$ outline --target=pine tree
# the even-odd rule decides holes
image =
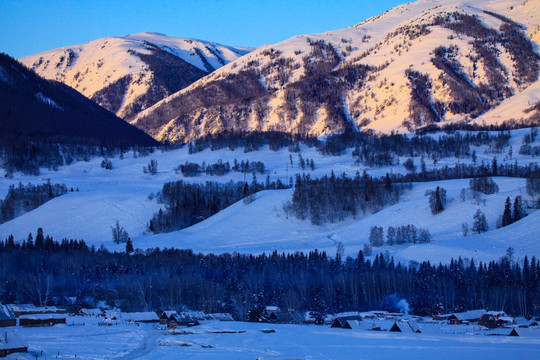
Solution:
[[[36,237],[35,242],[35,247],[39,249],[42,249],[44,246],[44,242],[45,240],[42,228],[38,228]]]
[[[444,210],[443,203],[442,195],[442,191],[444,191],[444,196],[446,193],[446,191],[438,186],[437,186],[435,191],[431,193],[429,200],[431,210],[432,214],[437,214],[443,211]]]
[[[487,222],[485,215],[480,209],[478,209],[475,214],[473,218],[474,220],[472,230],[473,231],[477,233],[482,233],[488,231],[489,228]]]
[[[523,218],[524,216],[522,202],[521,196],[516,196],[514,200],[513,209],[513,214],[512,219],[513,217],[513,222],[515,222]]]
[[[511,224],[513,222],[511,206],[511,201],[509,197],[507,197],[505,204],[504,211],[502,217],[502,227],[504,227]]]
[[[134,250],[133,244],[131,238],[128,237],[126,244],[126,249],[125,247],[126,253],[131,254]]]

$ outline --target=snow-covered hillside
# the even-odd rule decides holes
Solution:
[[[187,86],[200,78],[248,53],[250,48],[227,46],[211,42],[193,39],[172,37],[157,33],[147,32],[119,37],[108,37],[92,41],[88,43],[68,46],[21,58],[20,61],[43,77],[60,81],[72,87],[124,119],[132,118],[137,112],[151,105],[165,97]]]
[[[240,201],[192,227],[170,233],[154,235],[147,230],[150,219],[162,206],[150,195],[159,192],[165,182],[179,180],[203,183],[207,181],[252,181],[252,175],[232,172],[224,176],[201,176],[187,178],[173,169],[186,162],[213,164],[220,159],[232,163],[236,160],[262,161],[266,168],[264,175],[257,174],[259,182],[264,182],[268,175],[270,182],[279,179],[285,183],[297,173],[307,172],[314,178],[333,173],[354,176],[356,172],[365,170],[372,176],[382,176],[387,173],[407,173],[403,165],[407,157],[402,157],[398,164],[385,167],[370,167],[356,164],[350,148],[342,156],[323,156],[314,148],[300,147],[302,157],[314,160],[315,170],[301,170],[298,164],[298,155],[287,150],[271,151],[266,147],[258,151],[245,153],[243,148],[188,153],[188,147],[166,152],[157,151],[146,157],[134,157],[130,154],[112,159],[112,171],[100,167],[102,157],[62,167],[57,171],[43,170],[39,177],[16,174],[13,179],[0,178],[0,197],[4,197],[10,184],[33,182],[39,184],[50,178],[52,183],[65,183],[67,187],[78,190],[56,198],[33,210],[0,226],[0,240],[12,234],[20,242],[39,227],[59,241],[64,238],[84,239],[87,243],[98,247],[102,244],[111,249],[124,250],[124,244],[117,245],[112,241],[111,228],[117,220],[128,232],[137,248],[168,247],[187,248],[206,253],[238,252],[243,253],[261,253],[276,250],[289,252],[322,249],[334,254],[338,243],[343,243],[347,255],[355,256],[369,240],[371,226],[397,227],[411,224],[430,231],[434,241],[427,244],[408,244],[375,248],[374,254],[387,251],[399,261],[426,260],[446,262],[459,256],[483,260],[497,259],[505,254],[509,247],[514,247],[516,257],[540,255],[540,245],[537,235],[540,231],[540,212],[531,212],[529,216],[505,228],[497,229],[497,222],[503,211],[506,198],[514,199],[518,194],[525,200],[530,199],[525,189],[525,180],[521,178],[494,177],[500,192],[490,195],[485,195],[479,200],[461,199],[461,190],[469,187],[469,179],[414,183],[412,190],[406,191],[400,202],[372,215],[366,214],[331,224],[314,225],[307,221],[299,220],[284,210],[284,204],[291,200],[292,190],[268,190],[257,193],[254,201],[248,204]],[[513,130],[508,145],[495,155],[485,146],[473,147],[477,154],[477,163],[485,162],[490,164],[494,156],[501,165],[539,163],[536,157],[518,154],[524,136],[530,133],[529,129]],[[442,213],[432,216],[426,191],[441,186],[447,190],[448,204]],[[466,223],[472,228],[473,216],[478,208],[486,214],[490,232],[463,237],[462,224]],[[427,170],[455,165],[457,160],[453,157],[440,159],[435,163],[426,159]],[[142,170],[152,159],[158,160],[158,171],[156,175],[145,174]],[[461,158],[458,163],[471,164],[472,158]],[[508,155],[511,146],[513,150],[512,158]],[[532,146],[540,145],[537,138]]]
[[[538,111],[530,108],[540,100],[538,88],[538,39],[540,20],[537,1],[500,0],[496,1],[484,0],[449,2],[438,0],[421,0],[403,5],[351,27],[326,33],[297,36],[277,44],[263,46],[144,111],[135,118],[134,124],[159,139],[175,141],[189,140],[223,131],[267,131],[272,130],[319,135],[346,129],[370,129],[387,133],[394,130],[405,131],[433,123],[472,121],[490,124],[538,117]]]

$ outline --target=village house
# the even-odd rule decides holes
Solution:
[[[160,322],[160,318],[158,317],[157,313],[153,312],[132,312],[130,313],[124,313],[122,314],[124,319],[128,321],[136,322],[149,323],[155,323]]]
[[[292,317],[289,311],[283,310],[276,306],[266,306],[263,315],[264,319],[268,322],[273,323],[288,323],[292,322]]]
[[[174,328],[178,326],[195,326],[200,325],[206,322],[219,321],[235,321],[231,314],[227,313],[215,313],[209,314],[202,312],[191,311],[189,312],[182,312],[166,311],[161,314],[160,318],[160,322],[163,324],[165,322],[169,328]]]
[[[531,337],[536,338],[540,337],[540,329],[536,328],[525,328],[517,327],[515,328],[514,328],[510,331],[509,336],[527,337]]]
[[[169,320],[172,320],[172,315],[176,314],[177,312],[178,311],[170,310],[168,311],[163,311],[159,317],[160,319],[160,324],[167,324]]]
[[[29,315],[21,315],[19,318],[19,325],[22,326],[32,327],[45,326],[53,326],[57,324],[66,324],[66,316],[62,314],[33,314]]]
[[[390,329],[389,332],[411,333],[421,333],[421,331],[418,326],[414,323],[404,320],[396,320]]]
[[[16,326],[17,319],[15,315],[11,309],[6,305],[4,305],[0,304],[0,327],[5,327]]]
[[[508,316],[502,311],[489,311],[484,314],[479,318],[478,323],[480,325],[491,329],[499,327],[514,325],[514,319]]]
[[[97,308],[89,308],[91,309],[86,308],[82,308],[79,312],[79,315],[83,316],[102,317],[104,316],[104,312],[101,309]]]
[[[362,321],[363,321],[362,315],[358,314],[357,315],[337,316],[333,321],[331,325],[332,328],[353,328],[348,324],[349,320]]]
[[[53,306],[47,306],[37,307],[32,304],[10,304],[8,305],[17,317],[24,315],[37,314],[64,314],[67,312],[66,309]]]
[[[16,353],[26,353],[28,350],[28,345],[24,339],[15,331],[5,331],[0,337],[0,357],[5,357],[11,354]]]
[[[456,313],[451,314],[447,319],[448,320],[448,324],[455,325],[468,324],[472,322],[478,322],[481,316],[486,313],[486,310],[472,310],[464,312]]]

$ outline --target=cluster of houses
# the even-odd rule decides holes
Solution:
[[[67,314],[66,309],[54,307],[37,307],[31,304],[16,304],[4,305],[0,304],[0,328],[7,328],[0,336],[0,357],[5,357],[12,353],[28,351],[28,344],[18,333],[14,327],[21,326],[25,327],[36,326],[53,326],[57,324],[66,324]],[[96,308],[83,308],[76,315],[99,318],[99,325],[111,325],[115,322],[152,323],[161,323],[170,328],[181,326],[194,326],[213,321],[235,321],[229,313],[219,313],[209,314],[202,312],[182,312],[172,311],[150,312],[123,312],[117,309],[107,310]]]
[[[383,311],[357,312],[339,314],[332,319],[331,327],[337,328],[408,333],[430,333],[439,332],[447,326],[466,327],[472,326],[488,335],[531,336],[540,337],[540,330],[536,321],[523,322],[518,325],[513,317],[507,316],[504,312],[500,311],[472,310],[473,311],[459,312],[449,314],[435,315],[431,319],[415,316],[411,316],[400,313],[391,313]]]
[[[429,319],[421,317],[383,311],[355,312],[343,313],[333,316],[327,316],[324,322],[334,328],[353,329],[375,331],[384,331],[415,334],[435,332],[443,327],[468,327],[472,326],[487,331],[501,330],[499,332],[485,333],[490,335],[531,336],[540,337],[540,330],[537,322],[533,321],[516,323],[515,319],[500,311],[474,310],[470,311],[436,315]],[[0,305],[0,328],[7,328],[4,332],[0,334],[0,358],[16,352],[27,352],[28,345],[13,327],[20,326],[53,326],[57,324],[66,324],[66,309],[54,307],[37,307],[32,304],[12,305]],[[111,325],[115,322],[153,323],[165,325],[169,328],[198,326],[208,322],[223,321],[235,321],[229,313],[208,313],[192,311],[124,312],[117,310],[104,310],[97,308],[82,308],[77,315],[102,319],[99,325]],[[312,324],[316,321],[309,312],[297,312],[289,310],[282,310],[276,306],[268,306],[260,312],[258,321],[273,323],[297,323]]]
[[[162,324],[166,324],[168,328],[175,328],[179,326],[194,326],[201,325],[208,322],[215,321],[235,321],[231,314],[227,313],[213,313],[209,314],[202,312],[197,312],[193,311],[189,312],[163,311],[159,317],[159,322]]]
[[[66,310],[52,306],[38,307],[32,304],[16,304],[4,305],[0,303],[0,328],[5,328],[7,329],[0,333],[0,357],[5,357],[10,354],[21,352],[27,352],[28,348],[28,344],[18,332],[12,327],[21,326],[53,326],[57,324],[66,324]]]

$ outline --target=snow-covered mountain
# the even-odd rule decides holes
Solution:
[[[537,105],[540,99],[538,43],[540,39],[540,2],[530,0],[481,0],[465,1],[422,0],[400,6],[348,28],[319,34],[297,36],[274,45],[266,45],[216,71],[137,115],[133,123],[159,140],[184,141],[226,131],[279,131],[317,135],[348,129],[371,129],[382,132],[407,131],[434,123],[461,122],[498,123],[539,117]]]
[[[83,44],[64,47],[21,58],[20,61],[43,77],[63,82],[117,115],[127,120],[132,118],[137,113],[169,95],[182,89],[204,76],[248,53],[252,49],[241,47],[232,47],[194,39],[171,37],[156,33],[147,32],[119,37],[107,37]]]

